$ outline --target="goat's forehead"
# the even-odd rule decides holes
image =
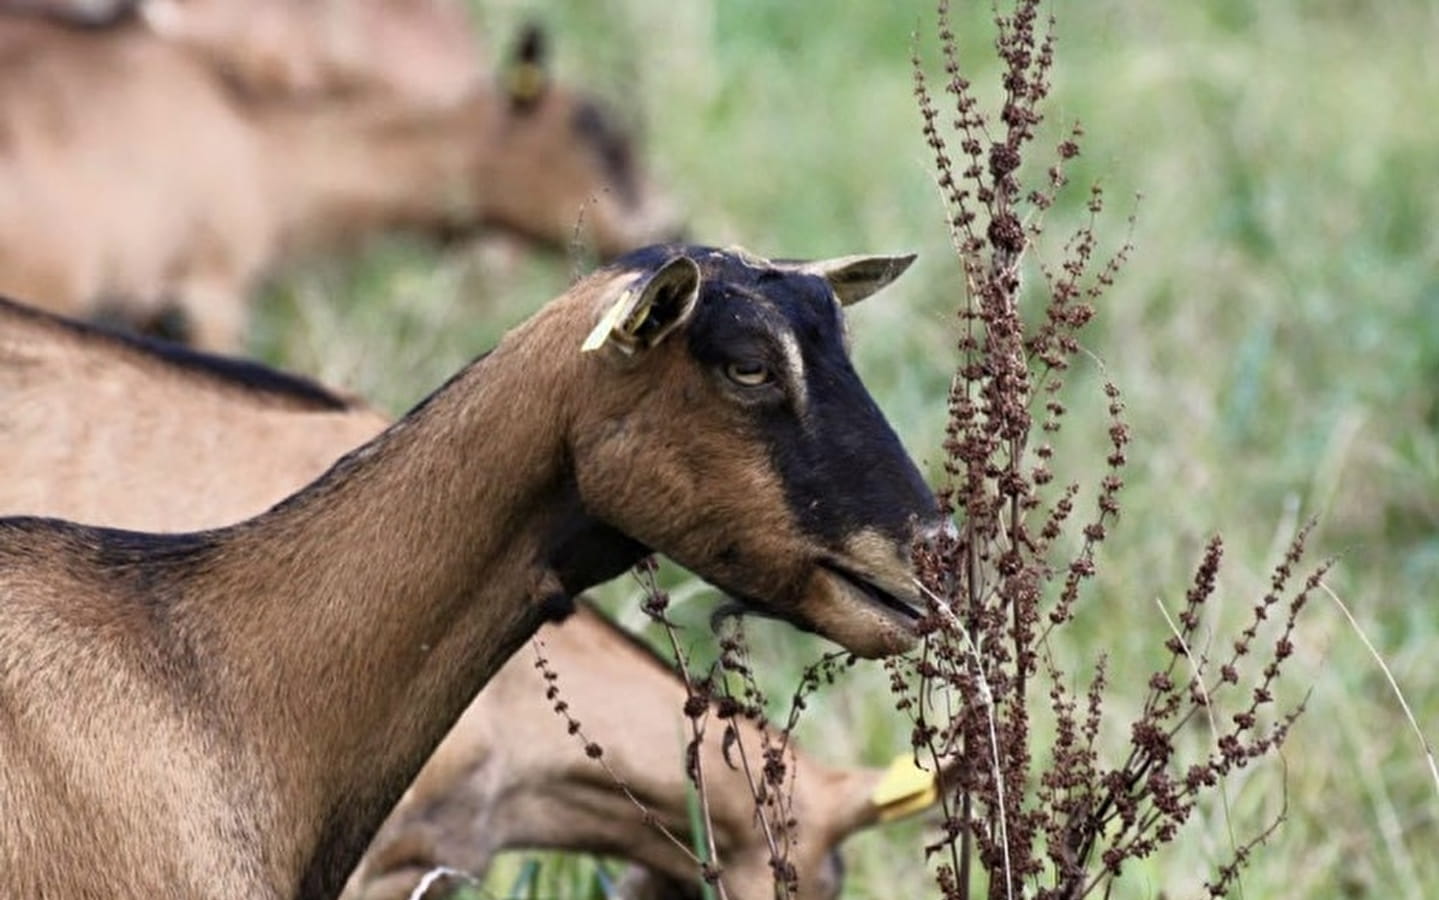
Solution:
[[[745,284],[717,280],[708,282],[701,296],[701,308],[726,317],[750,322],[783,336],[791,336],[805,343],[822,342],[830,336],[842,337],[843,325],[839,307],[825,283],[816,276],[792,273],[775,273],[772,278],[762,278],[755,284]]]
[[[723,356],[746,349],[757,349],[757,340],[785,358],[796,377],[802,377],[806,358],[848,356],[838,305],[830,298],[828,287],[815,276],[792,273],[775,273],[774,278],[762,277],[755,283],[739,283],[718,279],[708,280],[702,288],[696,311],[689,328],[691,349],[701,356],[713,355],[703,351],[714,351]],[[795,285],[795,281],[816,283]]]

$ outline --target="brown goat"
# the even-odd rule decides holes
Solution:
[[[51,515],[95,524],[160,531],[198,529],[254,515],[310,481],[342,454],[383,430],[384,418],[362,406],[263,367],[122,338],[0,300],[0,454],[7,462],[0,488],[0,514]],[[651,883],[671,894],[673,882],[693,879],[693,864],[651,828],[594,761],[587,759],[543,699],[545,688],[529,654],[523,652],[501,669],[447,737],[385,825],[349,885],[347,897],[407,898],[427,870],[440,865],[482,874],[496,849],[542,847],[612,853],[649,864]],[[690,845],[677,714],[684,701],[683,687],[667,667],[587,606],[558,625],[546,625],[539,633],[552,667],[563,676],[567,701],[605,745],[607,763],[648,802],[658,819]],[[796,750],[793,765],[799,844],[793,856],[803,897],[832,897],[839,883],[828,855],[841,840],[890,811],[872,801],[879,770],[829,768]],[[726,886],[732,900],[767,897],[771,871],[743,776],[728,767],[713,729],[703,750]],[[747,747],[760,743],[752,727],[741,723]]]
[[[705,248],[659,247],[632,254],[581,282],[523,324],[377,438],[347,455],[316,482],[258,517],[215,531],[170,535],[140,534],[35,518],[0,519],[0,821],[0,893],[16,896],[115,897],[190,896],[321,897],[337,891],[381,820],[475,694],[546,617],[563,613],[576,593],[629,567],[650,550],[666,553],[742,602],[826,635],[862,656],[882,655],[912,646],[917,615],[908,556],[914,528],[934,517],[933,498],[848,363],[839,305],[874,292],[902,271],[908,259],[876,257],[782,264]]]
[[[527,36],[520,65],[530,74],[509,93],[486,85],[458,104],[424,110],[397,101],[332,104],[248,103],[238,99],[199,57],[134,25],[94,31],[74,30],[23,17],[0,18],[0,292],[69,315],[109,314],[142,327],[178,313],[196,346],[234,350],[243,335],[246,293],[285,255],[351,243],[380,230],[400,228],[447,235],[493,225],[563,247],[582,216],[595,247],[608,256],[663,236],[674,228],[667,206],[638,171],[631,146],[594,103],[536,77],[540,44]]]

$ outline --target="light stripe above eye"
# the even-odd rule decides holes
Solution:
[[[802,415],[807,408],[807,381],[803,358],[797,339],[789,329],[777,330],[775,335],[781,348],[785,370],[785,375],[788,380],[797,411]]]

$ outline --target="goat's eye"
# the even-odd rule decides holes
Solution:
[[[742,361],[726,364],[725,373],[728,378],[739,385],[751,387],[762,385],[771,380],[771,371],[763,363],[755,361]]]

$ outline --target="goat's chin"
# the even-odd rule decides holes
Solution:
[[[802,616],[815,631],[862,658],[879,658],[904,652],[914,647],[918,641],[917,627],[921,612],[917,597],[890,586],[883,585],[843,568],[821,565],[812,575],[801,603]]]

